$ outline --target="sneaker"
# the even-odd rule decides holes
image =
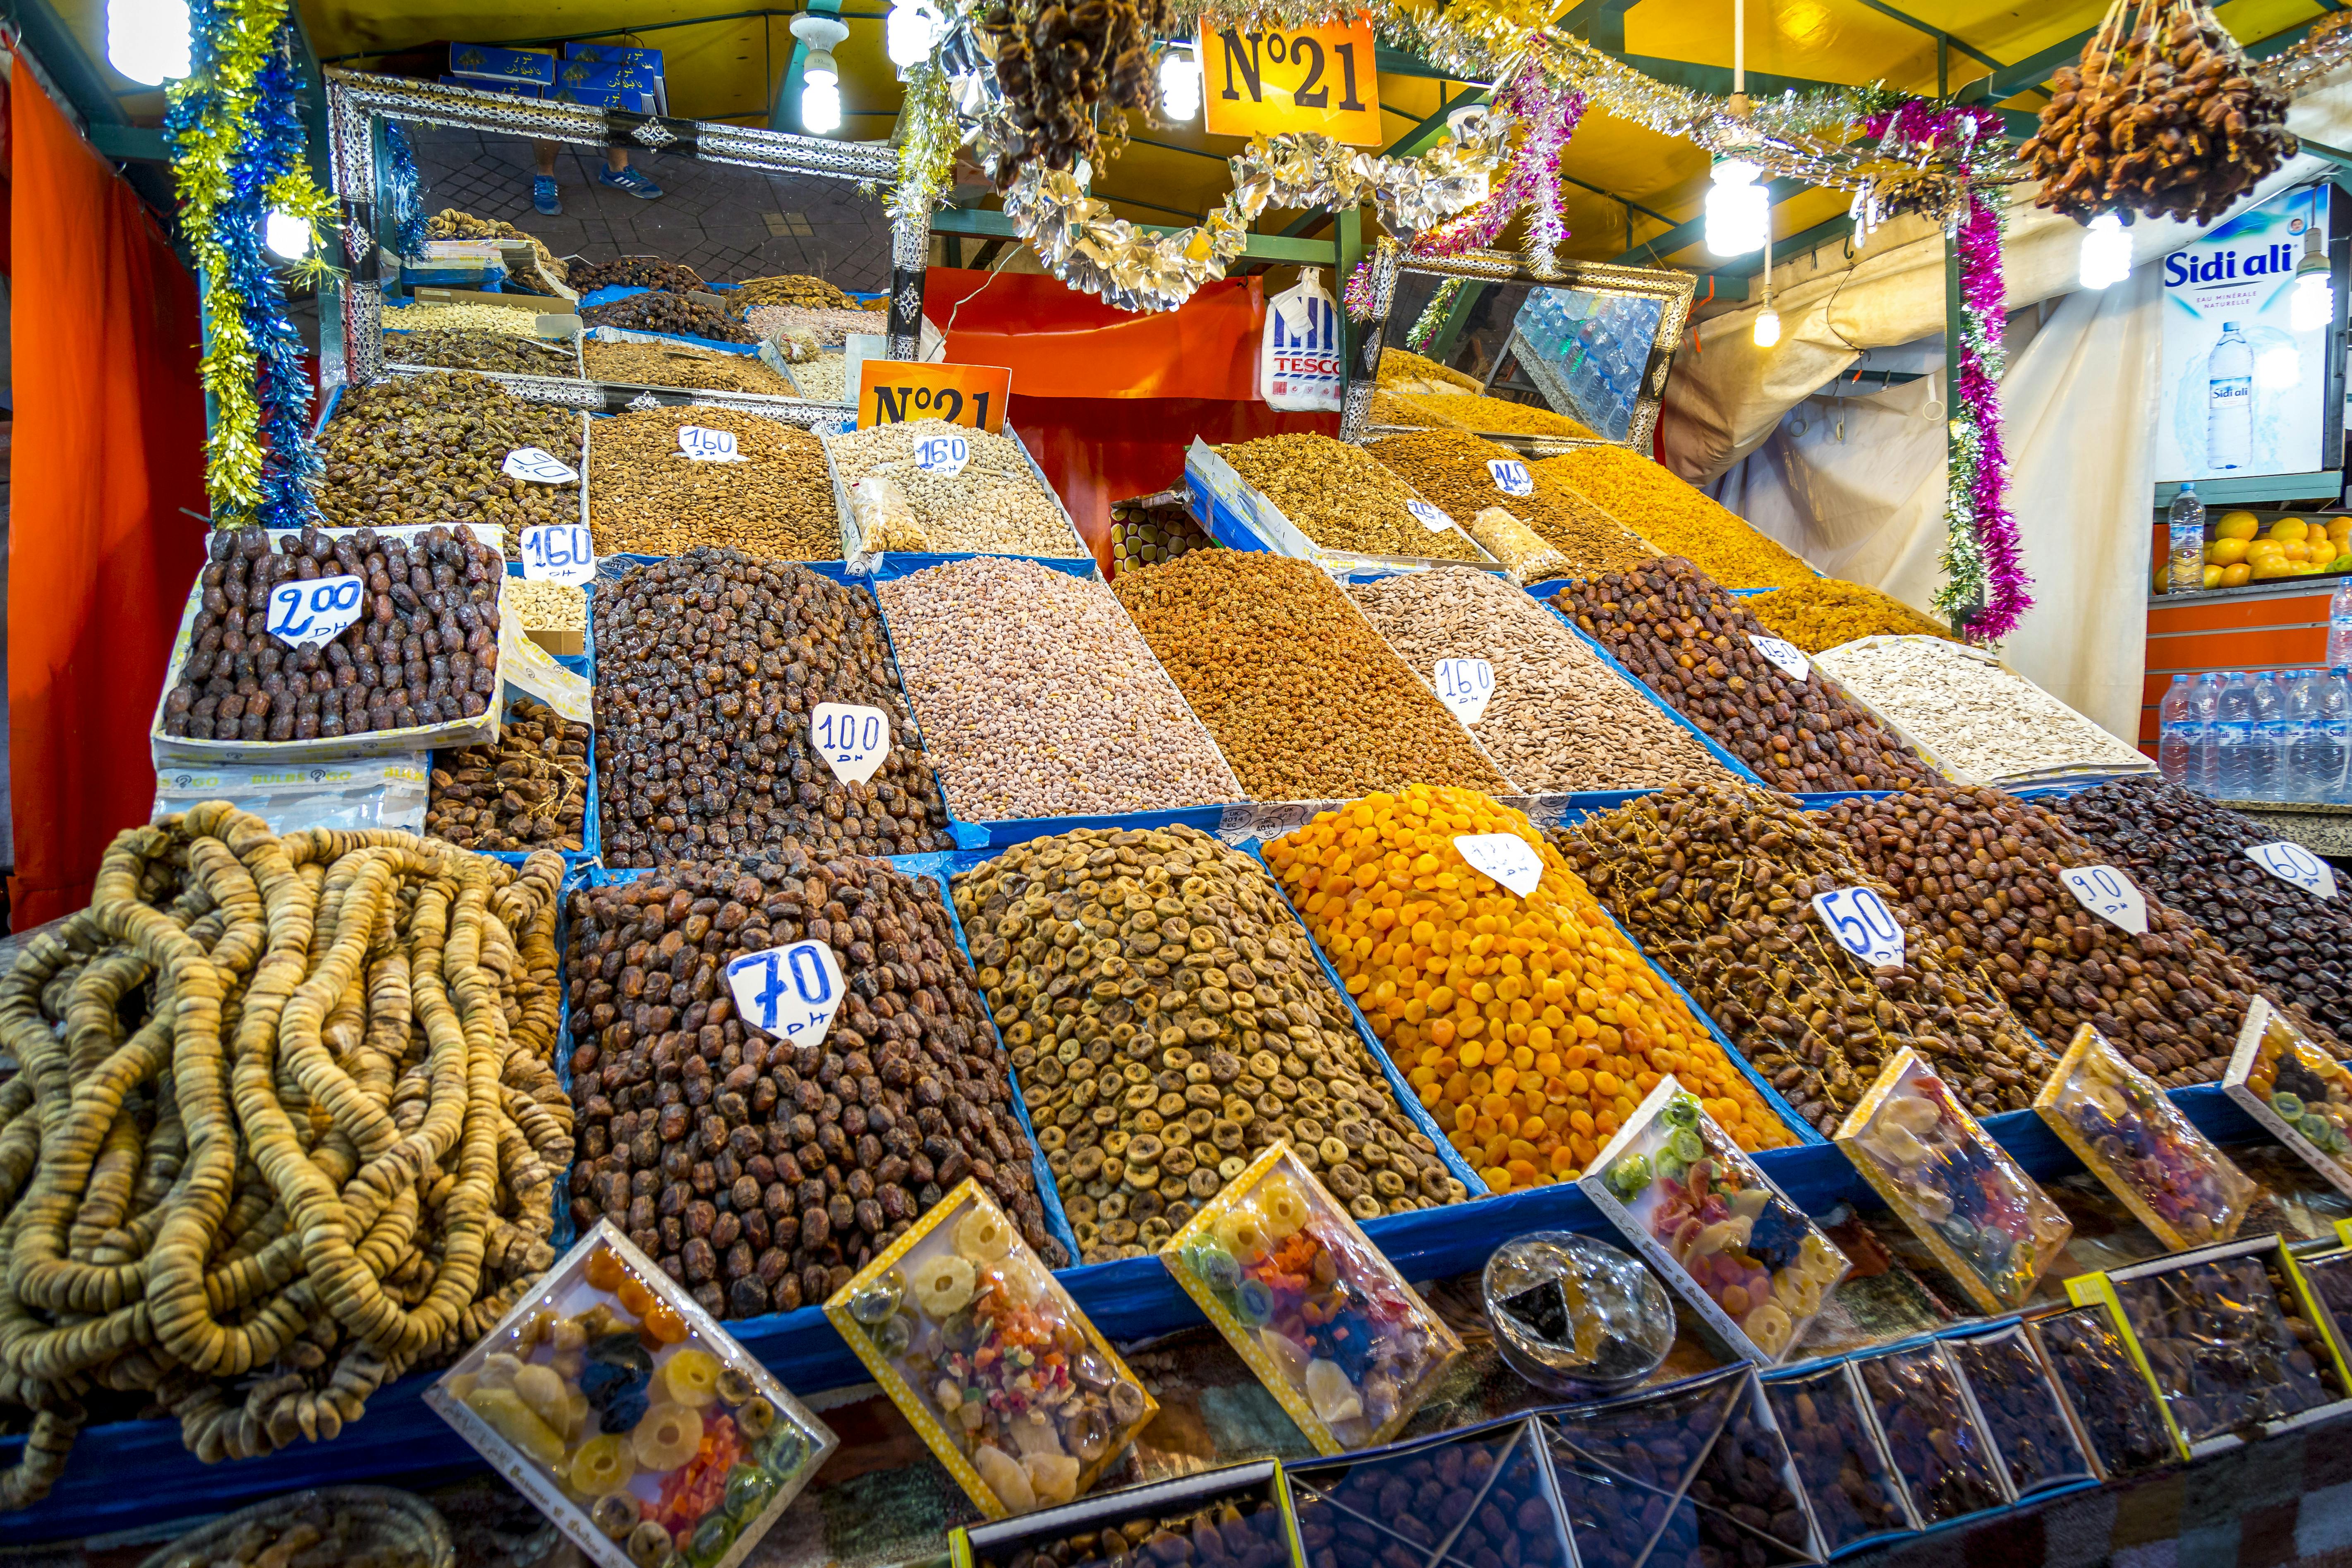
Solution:
[[[535,176],[533,183],[533,205],[538,213],[547,216],[561,216],[562,210],[557,180],[552,176]]]
[[[605,185],[647,200],[659,199],[664,194],[663,189],[634,167],[615,171],[608,167],[600,172],[600,181]]]

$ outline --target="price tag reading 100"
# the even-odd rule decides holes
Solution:
[[[845,989],[837,961],[827,942],[805,941],[739,957],[729,963],[726,973],[730,993],[742,1017],[764,1032],[799,1046],[821,1044],[844,1001]]]
[[[811,716],[811,739],[836,777],[845,783],[866,783],[877,773],[886,759],[891,745],[889,717],[880,709],[868,706],[820,702]]]

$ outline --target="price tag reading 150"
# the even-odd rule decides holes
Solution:
[[[593,579],[594,557],[592,534],[584,525],[538,525],[523,530],[521,547],[523,576],[529,580],[581,585]]]
[[[970,442],[961,436],[934,436],[918,442],[915,448],[916,463],[922,471],[950,479],[961,473],[967,465],[970,456]]]
[[[347,574],[279,584],[270,593],[265,631],[290,646],[324,645],[361,618],[366,586],[360,576]]]
[[[730,993],[742,1017],[762,1031],[795,1045],[821,1044],[844,1000],[846,989],[836,960],[828,943],[805,941],[735,958],[725,970]]]
[[[836,777],[844,783],[863,784],[870,780],[886,760],[891,742],[889,718],[883,710],[874,707],[827,702],[817,705],[811,718],[812,741]]]
[[[1848,888],[1817,895],[1811,900],[1839,945],[1873,968],[1902,962],[1905,953],[1904,930],[1875,889]]]

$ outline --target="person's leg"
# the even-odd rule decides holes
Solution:
[[[562,209],[555,171],[558,144],[551,140],[534,140],[532,143],[535,167],[533,184],[533,204],[535,210],[545,216],[560,216]]]
[[[610,187],[626,192],[642,199],[657,199],[663,195],[663,190],[642,172],[629,167],[627,149],[610,146],[606,155],[606,167],[600,175],[601,183]]]

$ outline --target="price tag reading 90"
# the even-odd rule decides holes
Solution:
[[[269,595],[266,631],[289,646],[323,645],[355,623],[361,615],[366,589],[361,577],[347,574],[277,584]]]
[[[817,705],[811,718],[811,740],[840,782],[861,784],[869,781],[887,758],[891,743],[890,720],[883,710],[874,707],[827,702]]]
[[[579,524],[534,526],[523,530],[521,547],[523,576],[528,580],[579,584],[592,581],[594,572],[593,541],[588,528]]]
[[[838,963],[827,942],[805,941],[735,958],[725,970],[730,994],[740,1015],[751,1024],[772,1036],[799,1046],[821,1044],[845,999],[845,988]]]
[[[2062,869],[2059,877],[2083,907],[2131,934],[2145,934],[2148,929],[2147,900],[2127,876],[2110,865]]]
[[[574,482],[580,478],[577,471],[543,449],[535,447],[511,449],[502,464],[502,470],[508,477],[538,483],[562,484]]]
[[[1905,952],[1904,930],[1875,889],[1848,888],[1817,895],[1811,901],[1838,943],[1863,963],[1875,968],[1902,962]]]

